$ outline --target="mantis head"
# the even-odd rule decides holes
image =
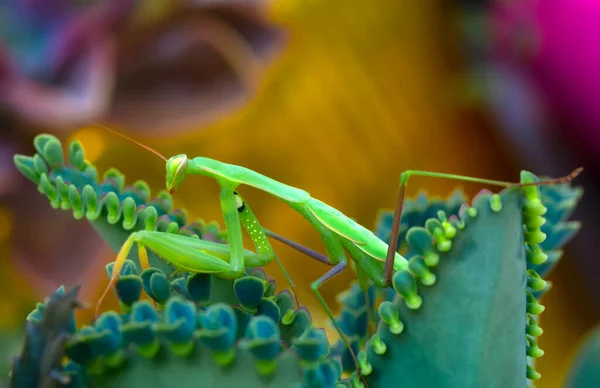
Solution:
[[[167,175],[166,176],[166,184],[168,191],[172,194],[176,192],[185,179],[186,175],[187,175],[186,170],[188,159],[185,154],[179,154],[169,159],[166,164]]]

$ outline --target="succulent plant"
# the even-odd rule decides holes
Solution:
[[[261,270],[250,271],[247,276],[231,281],[209,275],[180,273],[150,252],[149,257],[152,267],[138,274],[139,260],[135,251],[131,256],[121,273],[116,285],[123,313],[108,312],[98,318],[95,325],[80,328],[65,353],[82,368],[88,370],[106,357],[104,346],[115,346],[116,339],[98,338],[105,325],[124,325],[126,341],[117,343],[121,350],[134,343],[158,336],[169,343],[175,340],[175,352],[182,351],[178,341],[183,337],[199,345],[188,349],[187,355],[193,358],[204,352],[216,352],[215,358],[239,371],[235,378],[250,384],[250,378],[258,379],[256,384],[263,384],[261,373],[273,375],[275,365],[283,364],[276,369],[296,373],[297,382],[310,386],[321,386],[319,381],[338,380],[342,369],[336,358],[328,358],[329,344],[322,330],[314,329],[307,308],[294,309],[294,303],[289,290],[274,295],[275,285]],[[105,173],[103,182],[98,182],[96,169],[84,160],[83,148],[75,141],[69,148],[69,163],[65,163],[61,144],[54,136],[44,135],[34,139],[38,154],[32,158],[20,156],[15,158],[19,171],[38,184],[39,190],[50,198],[52,207],[72,210],[76,219],[86,218],[103,238],[117,251],[132,231],[143,229],[190,235],[216,242],[227,242],[217,223],[205,223],[201,220],[188,224],[185,211],[172,209],[171,196],[164,191],[152,200],[147,185],[141,181],[125,188],[122,174],[113,169]],[[179,361],[172,359],[168,349],[151,356],[166,357],[164,373],[181,373]],[[179,314],[191,314],[194,321],[187,335],[179,329]],[[95,385],[103,381],[112,386],[127,383],[127,375],[120,381],[96,379],[93,367],[86,378],[93,378]],[[139,300],[143,290],[155,302],[159,310]],[[288,380],[293,386],[292,375],[285,373],[275,378]],[[127,365],[143,365],[139,358],[128,360]],[[148,383],[158,384],[161,380],[149,374]],[[246,362],[253,357],[259,360],[257,368]],[[198,365],[189,365],[188,373],[197,373]],[[221,332],[226,321],[231,323],[230,331]],[[144,320],[155,318],[156,329]],[[227,353],[240,353],[234,362]],[[107,273],[111,275],[112,265],[107,265]],[[206,368],[215,368],[211,363]]]
[[[43,303],[39,303],[36,309],[29,314],[26,325],[27,330],[22,352],[14,361],[11,373],[11,387],[54,387],[56,382],[62,385],[67,385],[73,381],[72,375],[74,370],[63,364],[63,360],[67,343],[76,330],[75,321],[73,313],[74,308],[83,307],[77,299],[79,288],[76,287],[67,292],[61,287]]]
[[[84,160],[84,150],[79,142],[71,142],[68,164],[65,160],[61,144],[54,136],[47,135],[35,137],[35,148],[40,153],[32,158],[18,156],[16,159],[19,170],[26,176],[38,184],[38,190],[49,198],[52,207],[72,210],[74,219],[87,219],[98,234],[117,252],[131,232],[142,229],[175,232],[187,235],[195,235],[203,239],[218,242],[225,242],[225,234],[220,230],[217,223],[206,223],[200,220],[188,224],[186,210],[172,209],[172,199],[166,191],[161,192],[154,198],[150,198],[150,190],[146,182],[138,181],[129,186],[124,186],[124,177],[115,168],[105,172],[103,181],[98,182],[96,168]],[[150,264],[170,275],[174,269],[149,251]],[[130,258],[139,266],[138,252],[132,252]]]
[[[542,334],[537,317],[544,309],[539,300],[550,286],[543,278],[560,258],[561,248],[581,228],[577,222],[566,222],[581,197],[582,191],[567,184],[506,190],[496,194],[484,190],[467,205],[461,192],[455,191],[448,200],[430,199],[423,195],[407,202],[407,210],[402,220],[402,251],[410,261],[408,270],[395,272],[391,288],[370,287],[365,296],[356,283],[340,296],[342,310],[337,319],[358,356],[359,370],[370,387],[431,385],[447,387],[523,387],[541,377],[534,369],[534,360],[544,354],[535,341]],[[198,381],[272,387],[284,378],[286,386],[357,387],[363,385],[348,350],[339,342],[331,348],[322,330],[313,326],[307,308],[296,308],[288,291],[275,292],[275,284],[259,269],[249,271],[239,279],[227,280],[211,275],[178,272],[154,255],[150,257],[151,268],[138,273],[139,259],[134,251],[119,275],[115,288],[122,310],[103,313],[93,324],[78,327],[66,345],[67,364],[79,383],[103,386],[138,385],[163,386],[166,379],[185,386]],[[19,170],[37,185],[53,207],[71,211],[76,219],[87,219],[116,252],[131,232],[143,229],[191,235],[221,243],[228,242],[216,223],[188,223],[184,211],[173,210],[169,195],[163,192],[153,199],[143,181],[127,187],[119,171],[110,169],[98,183],[96,169],[86,161],[80,143],[71,142],[67,164],[59,140],[44,134],[34,139],[38,155],[14,157]],[[390,213],[381,212],[376,234],[389,241]],[[522,172],[520,181],[527,183],[539,180],[532,173]],[[107,266],[107,276],[112,276],[112,263]],[[140,299],[143,291],[151,301]]]
[[[138,274],[134,262],[128,261],[118,279],[116,289],[122,308],[122,312],[109,311],[99,316],[92,324],[75,326],[75,319],[70,309],[67,317],[47,312],[59,310],[65,298],[62,288],[29,315],[28,320],[35,328],[51,328],[51,334],[45,335],[42,329],[28,330],[25,350],[13,369],[12,382],[15,387],[25,387],[34,382],[56,379],[69,386],[82,386],[113,387],[139,385],[159,388],[176,379],[181,386],[196,386],[201,382],[210,386],[243,382],[249,386],[279,386],[284,385],[313,387],[328,386],[339,379],[341,372],[340,362],[329,356],[329,346],[323,330],[313,328],[307,309],[295,309],[293,299],[287,290],[276,294],[274,284],[260,269],[234,281],[217,280],[210,275],[186,274],[170,281],[161,270],[153,269]],[[38,351],[43,357],[32,361],[30,353]],[[154,303],[140,298],[143,289]],[[43,344],[34,349],[28,343]],[[48,368],[46,358],[52,361],[52,368]],[[61,321],[61,330],[53,329]],[[113,266],[108,265],[109,277]],[[64,357],[69,361],[60,365]]]

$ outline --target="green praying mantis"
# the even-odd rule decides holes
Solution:
[[[181,235],[150,231],[132,232],[117,255],[109,284],[96,305],[96,315],[103,300],[113,286],[134,244],[137,243],[140,262],[144,269],[149,267],[146,249],[150,249],[175,267],[191,272],[210,273],[226,278],[236,278],[242,275],[247,267],[262,267],[275,260],[290,283],[297,302],[297,298],[293,282],[269,242],[268,236],[286,244],[333,268],[311,284],[311,288],[356,362],[356,357],[335,319],[331,310],[319,292],[319,287],[349,267],[346,251],[354,262],[358,280],[363,290],[367,289],[370,281],[381,287],[389,287],[395,271],[407,269],[409,261],[397,252],[397,246],[406,187],[411,176],[435,177],[480,183],[510,188],[567,182],[575,178],[584,169],[578,168],[565,177],[551,180],[520,184],[450,174],[422,171],[406,171],[400,175],[400,186],[396,203],[389,246],[378,238],[374,233],[327,204],[310,196],[308,192],[285,184],[246,168],[203,157],[189,158],[182,153],[168,159],[156,151],[114,130],[100,126],[141,146],[157,155],[166,162],[166,186],[170,193],[175,193],[190,174],[215,179],[220,187],[220,203],[228,237],[227,245],[202,240]],[[320,254],[263,228],[247,203],[237,191],[240,185],[247,185],[268,193],[284,202],[304,217],[321,236],[327,255]],[[243,247],[242,226],[250,236],[256,251],[247,250]]]

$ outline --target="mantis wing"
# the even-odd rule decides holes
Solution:
[[[307,203],[307,207],[311,212],[321,223],[334,232],[358,245],[366,244],[369,239],[370,231],[357,223],[336,209],[318,200],[312,198]]]

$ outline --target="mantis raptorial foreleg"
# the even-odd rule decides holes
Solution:
[[[242,275],[246,267],[261,267],[269,264],[274,258],[290,284],[298,306],[299,303],[295,286],[283,264],[275,253],[257,219],[240,195],[227,187],[223,187],[221,191],[221,206],[228,234],[229,244],[225,245],[176,234],[152,231],[141,231],[131,234],[122,247],[117,256],[109,284],[97,303],[96,310],[97,316],[101,304],[119,275],[134,243],[138,244],[138,254],[142,269],[149,268],[149,264],[146,248],[150,249],[176,267],[190,272],[215,273],[223,277],[234,278]],[[243,248],[242,234],[242,226],[247,230],[256,249],[256,253]]]
[[[245,268],[243,253],[243,249],[242,228],[234,191],[229,187],[222,185],[221,187],[220,200],[221,208],[227,230],[228,242],[230,246],[230,260],[231,270],[227,272],[222,273],[222,276],[228,278],[236,278],[242,275]]]
[[[236,200],[237,211],[239,214],[239,220],[250,236],[257,253],[263,260],[270,262],[274,259],[287,280],[294,295],[297,307],[301,306],[300,305],[297,292],[293,281],[279,258],[272,247],[266,235],[265,231],[259,223],[258,220],[248,205],[238,193],[234,192],[234,196]]]

